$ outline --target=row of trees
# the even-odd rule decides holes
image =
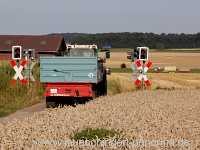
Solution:
[[[139,46],[147,46],[151,48],[159,49],[180,48],[199,48],[200,46],[200,33],[194,34],[183,34],[185,33],[179,34],[169,34],[161,33],[163,34],[147,33],[140,33],[134,32],[136,33],[123,32],[125,33],[109,33],[93,34],[73,33],[63,33],[60,35],[64,35],[65,41],[69,43],[88,44],[96,43],[99,47],[110,44],[113,48],[131,48]]]

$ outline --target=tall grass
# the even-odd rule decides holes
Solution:
[[[28,84],[30,85],[22,85],[21,83],[17,82],[15,85],[11,84],[11,80],[15,73],[14,71],[7,62],[1,62],[0,69],[0,117],[7,115],[15,111],[24,107],[32,105],[40,101],[42,98],[43,89],[41,84],[39,82],[33,83]],[[34,75],[36,79],[37,80],[39,76],[38,66],[37,65],[34,69],[35,71]]]
[[[136,89],[133,83],[129,81],[125,80],[121,78],[113,77],[114,78],[109,78],[108,81],[108,93],[109,95],[113,95],[126,92],[131,92],[136,90]]]

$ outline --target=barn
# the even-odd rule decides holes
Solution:
[[[41,36],[35,35],[0,35],[0,60],[7,60],[11,59],[12,50],[12,46],[14,46],[18,45],[22,46],[22,49],[35,49],[35,53],[36,59],[39,58],[40,55],[63,55],[66,49],[66,45],[63,36],[55,35],[39,35]]]

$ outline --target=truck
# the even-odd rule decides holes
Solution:
[[[63,56],[40,56],[40,82],[44,84],[45,91],[44,95],[46,100],[46,106],[47,108],[51,107],[55,107],[59,104],[63,102],[71,101],[72,102],[76,101],[83,102],[86,100],[93,99],[99,96],[107,95],[107,72],[110,72],[110,70],[106,69],[105,64],[106,59],[111,55],[107,54],[111,52],[107,51],[105,57],[99,57],[99,50],[97,45],[70,45],[66,45],[67,49]]]

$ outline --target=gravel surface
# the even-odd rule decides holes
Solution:
[[[79,144],[79,146],[75,145],[68,146],[70,137],[73,133],[89,127],[92,128],[99,128],[114,129],[122,132],[120,141],[126,140],[130,143],[123,145],[106,145],[106,149],[116,149],[150,149],[154,150],[159,149],[191,149],[200,148],[200,90],[180,90],[168,91],[160,90],[158,91],[142,91],[131,93],[125,93],[109,97],[102,97],[92,101],[84,105],[79,105],[76,107],[71,107],[67,106],[63,108],[49,109],[36,113],[22,120],[13,120],[6,124],[0,124],[0,149],[69,149],[103,149],[100,145],[93,147]],[[135,144],[132,148],[130,146],[131,142]]]

